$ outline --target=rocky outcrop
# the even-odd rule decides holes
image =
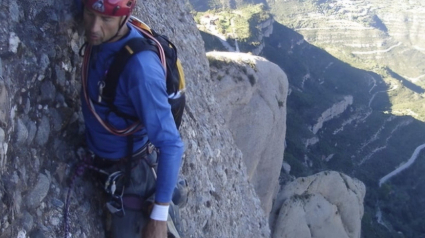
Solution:
[[[307,139],[306,139],[304,144],[306,149],[307,147],[308,149],[308,147],[315,144],[319,142],[319,138],[315,136],[314,137]]]
[[[324,111],[318,119],[316,124],[312,126],[311,130],[315,135],[323,126],[324,122],[331,120],[339,115],[345,111],[349,105],[353,104],[353,96],[349,95],[345,96],[343,100],[339,102],[334,104],[328,109]],[[307,146],[309,144],[306,144],[306,148]]]
[[[78,148],[84,147],[84,131],[79,102],[80,81],[79,76],[81,59],[78,55],[78,51],[83,42],[80,16],[73,1],[33,1],[27,0],[17,1],[1,1],[0,28],[0,159],[0,232],[0,238],[21,237],[64,237],[66,233],[73,237],[104,237],[101,219],[103,206],[99,203],[101,191],[94,187],[88,176],[76,178],[68,214],[69,230],[64,231],[64,210],[71,178],[79,157]],[[181,176],[187,179],[190,191],[187,206],[181,210],[182,220],[183,237],[270,237],[267,220],[253,187],[248,181],[241,153],[228,129],[223,127],[224,119],[212,93],[214,86],[210,80],[208,63],[203,50],[203,43],[185,1],[181,0],[138,1],[139,6],[135,14],[161,33],[168,35],[177,46],[185,70],[188,100],[181,130],[186,147]]]
[[[289,183],[282,188],[275,202],[270,218],[270,223],[273,230],[272,237],[277,238],[283,237],[292,238],[360,238],[361,232],[361,220],[364,212],[363,205],[363,200],[366,192],[365,185],[360,181],[338,172],[323,172],[310,176],[301,178]]]
[[[273,27],[274,19],[275,18],[271,17],[270,18],[264,21],[259,23],[256,28],[259,30],[259,35],[258,33],[257,41],[260,42],[260,45],[255,48],[250,52],[255,55],[260,55],[265,46],[264,39],[262,38],[267,37],[269,37],[273,32]]]
[[[261,200],[264,211],[268,214],[271,208],[272,201],[277,191],[279,174],[282,167],[286,129],[286,102],[288,87],[288,82],[285,73],[276,65],[260,57],[240,53],[211,52],[207,53],[210,62],[211,78],[215,83],[214,93],[217,103],[221,107],[226,124],[232,133],[236,143],[243,153],[249,179],[254,185],[255,189]]]
[[[269,37],[273,32],[273,28],[274,18],[270,18],[265,21],[260,23],[259,23],[258,27],[260,28],[262,32],[264,37]]]

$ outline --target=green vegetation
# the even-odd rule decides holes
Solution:
[[[236,10],[209,10],[205,12],[198,12],[194,13],[194,17],[197,24],[204,24],[213,25],[218,33],[225,36],[227,41],[232,43],[237,39],[241,52],[248,52],[258,47],[261,43],[259,40],[261,33],[260,23],[272,18],[271,15],[266,11],[263,4],[258,4],[256,5],[248,5]],[[207,28],[210,26],[204,26],[200,28],[200,30]],[[208,32],[208,29],[203,30]]]

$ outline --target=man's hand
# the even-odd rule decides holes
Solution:
[[[167,222],[165,221],[161,221],[150,219],[150,220],[144,229],[143,234],[143,238],[167,238]]]

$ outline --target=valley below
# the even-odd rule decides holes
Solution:
[[[368,186],[365,201],[365,213],[362,223],[362,237],[421,237],[425,234],[423,217],[425,208],[424,193],[425,156],[421,149],[425,140],[423,136],[425,113],[424,89],[425,55],[422,49],[425,39],[424,5],[418,1],[406,1],[402,4],[392,1],[310,1],[290,1],[280,2],[279,9],[286,9],[279,13],[277,1],[270,8],[277,20],[281,25],[281,36],[292,38],[286,51],[287,61],[280,64],[289,75],[290,84],[297,93],[289,96],[288,103],[292,103],[293,113],[302,115],[293,120],[288,113],[288,137],[293,139],[286,150],[285,159],[292,167],[292,174],[308,174],[327,169],[343,171],[363,181]],[[340,102],[334,98],[349,96],[353,96],[353,103],[344,110],[329,117],[318,132],[304,130],[305,134],[300,136],[303,127],[313,125],[310,118],[320,118],[323,112]],[[269,46],[283,46],[281,42],[277,43],[271,36]],[[303,142],[315,138],[314,145],[303,146]],[[317,60],[324,61],[319,63],[308,59],[307,55]],[[299,123],[299,118],[304,118],[304,126]],[[273,59],[285,57],[283,53]],[[321,105],[329,105],[322,109],[317,109]],[[287,64],[295,59],[297,64]],[[307,81],[302,79],[308,74]],[[299,111],[308,111],[308,115]]]

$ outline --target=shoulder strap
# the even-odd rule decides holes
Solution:
[[[89,65],[91,54],[91,50],[92,46],[88,44],[85,48],[84,53],[84,58],[81,71],[82,75],[81,74],[82,81],[83,95],[87,106],[94,116],[99,123],[109,132],[115,135],[120,136],[127,136],[139,130],[142,126],[139,121],[138,121],[134,123],[130,126],[124,129],[117,129],[110,125],[106,122],[99,116],[94,108],[94,103],[91,99],[88,94],[88,90],[87,89]]]
[[[112,62],[110,67],[107,73],[105,81],[105,87],[103,90],[102,100],[108,104],[111,109],[116,109],[113,103],[115,99],[116,90],[120,76],[131,57],[136,54],[142,51],[149,50],[153,51],[157,53],[159,51],[155,45],[156,43],[148,39],[144,38],[133,38],[126,43],[122,49],[118,52],[116,56]]]
[[[111,64],[105,79],[105,86],[103,89],[102,99],[110,110],[110,111],[123,118],[135,121],[132,125],[124,129],[117,129],[113,127],[107,122],[102,119],[96,112],[94,108],[94,103],[96,103],[89,98],[87,91],[88,63],[90,59],[91,46],[86,47],[84,58],[82,74],[83,91],[85,100],[90,110],[102,126],[109,132],[115,135],[122,136],[127,136],[137,131],[143,126],[138,119],[133,117],[118,110],[114,103],[118,81],[126,65],[132,56],[137,53],[146,50],[150,50],[155,52],[159,57],[162,65],[167,73],[167,65],[163,48],[158,40],[155,39],[151,34],[151,32],[147,31],[143,28],[136,27],[143,35],[146,38],[135,38],[127,42],[123,48],[119,51]]]

